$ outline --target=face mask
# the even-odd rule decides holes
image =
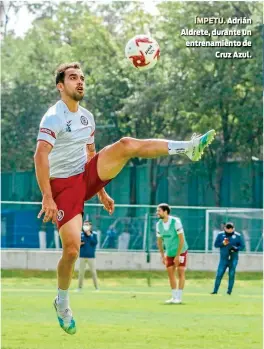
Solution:
[[[84,225],[83,228],[84,233],[85,232],[89,231],[91,226],[89,225]]]

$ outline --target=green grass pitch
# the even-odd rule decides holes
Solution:
[[[147,284],[146,273],[140,272],[109,272],[99,273],[100,283],[100,292],[94,292],[88,273],[82,293],[75,293],[74,289],[77,285],[76,275],[72,284],[70,299],[77,326],[77,333],[73,336],[68,335],[61,330],[58,324],[52,303],[56,293],[56,281],[54,273],[2,271],[2,349],[138,349],[262,349],[262,273],[238,274],[233,294],[230,296],[226,295],[227,278],[223,280],[219,294],[215,296],[209,294],[213,288],[214,273],[201,273],[187,272],[186,286],[182,305],[163,305],[164,301],[170,297],[170,293],[165,273],[152,273],[151,288]]]

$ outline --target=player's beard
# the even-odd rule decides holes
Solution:
[[[73,100],[77,102],[81,101],[83,99],[84,95],[84,93],[82,93],[82,94],[76,91],[70,92],[72,91],[69,91],[66,87],[64,91],[65,93],[65,94]]]
[[[82,100],[84,96],[84,94],[81,94],[77,92],[73,92],[70,96],[73,100],[78,102]]]

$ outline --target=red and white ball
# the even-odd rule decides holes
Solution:
[[[160,49],[159,45],[156,40],[147,35],[138,35],[129,40],[125,48],[125,54],[127,58],[131,63],[133,67],[139,70],[147,70],[155,66],[160,56]]]

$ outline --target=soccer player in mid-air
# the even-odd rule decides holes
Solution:
[[[157,244],[160,252],[163,264],[166,266],[167,270],[172,293],[172,298],[166,301],[167,304],[177,304],[182,303],[182,294],[185,282],[185,270],[187,261],[188,245],[186,241],[182,224],[179,218],[170,215],[170,209],[169,204],[163,203],[158,205],[157,210],[157,215],[159,219],[156,225]],[[176,268],[178,275],[178,289],[177,286],[175,272]],[[166,255],[163,247],[164,245],[166,249]]]
[[[54,303],[59,323],[63,330],[69,334],[74,334],[77,330],[69,304],[69,297],[68,292],[75,262],[79,255],[80,243],[80,234],[82,226],[82,215],[85,201],[97,194],[100,201],[111,215],[114,210],[114,201],[103,188],[114,178],[115,178],[129,160],[134,157],[147,158],[156,158],[160,156],[179,154],[185,154],[193,161],[199,161],[205,149],[213,140],[216,131],[211,130],[202,136],[192,137],[191,141],[179,141],[155,139],[149,139],[141,140],[128,137],[122,138],[115,143],[105,147],[97,154],[94,143],[95,125],[93,115],[87,110],[78,104],[84,98],[85,88],[85,78],[79,63],[68,63],[60,65],[56,72],[56,87],[60,94],[60,100],[48,110],[41,120],[36,150],[34,158],[37,179],[43,197],[41,210],[38,215],[39,219],[44,213],[43,222],[52,221],[57,224],[62,242],[63,251],[57,267],[58,291]]]

